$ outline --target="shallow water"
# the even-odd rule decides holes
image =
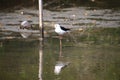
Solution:
[[[79,47],[75,42],[71,41],[70,41],[66,38],[65,37],[62,41],[63,46],[62,47],[62,56],[64,57],[59,57],[59,51],[60,53],[59,44],[59,39],[57,38],[45,38],[44,44],[43,55],[44,53],[43,60],[43,80],[75,80],[73,79],[80,80],[105,80],[119,80],[120,78],[120,68],[119,70],[120,64],[120,56],[119,51],[120,53],[120,47],[118,46],[112,46],[94,45],[94,44],[86,46],[82,44],[79,44]],[[24,39],[20,38],[22,39],[16,39],[6,40],[0,41],[0,79],[3,80],[38,80],[38,76],[39,54],[39,46],[40,48],[39,42],[38,40],[28,39]],[[67,62],[71,63],[70,64],[64,68],[62,70],[59,75],[55,75],[54,71],[54,67],[55,65],[58,61]]]
[[[120,32],[119,24],[120,14],[119,16],[120,11],[119,10],[109,9],[101,9],[80,7],[78,8],[68,8],[60,10],[51,11],[47,10],[44,10],[44,21],[48,23],[46,24],[45,25],[45,29],[47,37],[46,36],[44,41],[43,58],[43,80],[120,80],[120,56],[119,51],[120,53],[120,36],[119,38]],[[36,39],[41,36],[35,36],[35,35],[26,39],[23,39],[18,31],[18,28],[21,21],[25,20],[29,20],[33,26],[38,23],[38,10],[30,9],[23,9],[19,10],[15,10],[14,12],[1,12],[0,15],[0,28],[4,28],[12,31],[9,31],[5,32],[1,30],[0,35],[0,80],[38,80],[39,56],[39,47],[40,49],[39,41]],[[53,26],[54,23],[59,23],[68,27],[76,28],[77,26],[77,29],[72,31],[68,34],[65,35],[62,41],[62,49],[60,49],[59,39],[55,36],[58,36],[53,31],[53,28],[47,26]],[[58,61],[65,62],[69,62],[70,64],[62,69],[59,75],[55,75],[54,70],[55,65]],[[78,28],[82,27],[84,27],[82,31],[78,29]],[[61,52],[63,57],[59,57]],[[21,12],[25,12],[22,15]],[[103,27],[101,28],[95,28],[97,27]],[[52,32],[49,32],[49,30],[52,30]],[[104,27],[109,27],[107,28],[102,28]],[[109,28],[111,27],[116,27],[114,28]]]
[[[36,45],[37,43],[37,41],[32,41],[20,40],[16,40],[12,39],[14,40],[8,40],[0,41],[1,45],[0,43],[0,79],[3,80],[37,80],[37,76],[38,64],[38,45]]]

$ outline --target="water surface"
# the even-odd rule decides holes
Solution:
[[[119,80],[120,78],[120,73],[119,69],[120,65],[120,53],[119,55],[120,47],[118,46],[110,46],[91,44],[82,44],[82,43],[78,45],[73,41],[69,41],[69,39],[65,38],[63,39],[62,54],[63,57],[59,57],[59,51],[60,53],[59,44],[59,39],[57,38],[45,38],[45,43],[43,53],[44,51],[43,62],[43,79],[46,80],[75,80],[73,79],[80,80]],[[27,39],[29,40],[21,39],[14,39],[10,40],[7,40],[1,41],[0,50],[0,79],[3,80],[38,80],[38,76],[39,52],[39,41],[37,40]],[[71,63],[69,65],[62,69],[62,70],[59,75],[55,75],[54,71],[54,67],[57,62],[58,61],[67,62]]]
[[[118,9],[119,10],[109,9],[101,9],[86,7],[78,7],[74,8],[67,8],[65,9],[52,11],[48,10],[44,10],[44,22],[48,22],[45,24],[45,28],[46,34],[49,36],[45,37],[43,53],[43,80],[120,80],[120,53],[119,55],[120,49],[120,36],[119,38],[120,32],[120,14],[119,16],[120,10]],[[19,9],[21,10],[17,10],[10,12],[0,12],[0,66],[0,80],[38,80],[39,56],[39,47],[40,49],[39,41],[35,38],[30,36],[29,38],[25,39],[23,39],[18,31],[17,32],[14,30],[18,30],[20,22],[24,20],[29,20],[33,26],[37,26],[35,25],[38,24],[38,10],[34,9]],[[76,29],[72,31],[68,34],[64,35],[64,37],[62,41],[62,52],[60,49],[59,39],[56,36],[58,35],[53,32],[53,27],[54,23],[59,23],[67,27],[74,28]],[[58,61],[67,62],[71,63],[70,64],[64,68],[62,70],[59,75],[55,75],[54,70],[55,65]],[[13,31],[8,31],[6,32],[1,30],[2,28],[11,30]],[[60,52],[62,53],[62,57],[58,57]],[[79,30],[82,26],[83,30]],[[52,32],[49,32],[49,30],[52,31]]]

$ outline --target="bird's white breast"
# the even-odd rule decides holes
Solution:
[[[67,32],[65,31],[60,29],[60,27],[56,27],[55,30],[55,32],[59,34],[60,35],[62,35]]]

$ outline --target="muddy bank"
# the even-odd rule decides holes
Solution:
[[[49,26],[54,27],[52,26],[56,23],[58,23],[66,27],[75,28],[84,27],[82,28],[91,27],[120,27],[120,11],[118,8],[117,10],[113,9],[101,9],[93,7],[76,7],[72,8],[67,8],[56,10],[48,10],[44,9],[43,12],[44,26]],[[32,25],[38,25],[39,20],[38,19],[38,9],[32,8],[23,8],[19,10],[15,10],[10,12],[0,12],[0,27],[6,28],[17,27],[20,25],[21,21],[26,20],[30,21]]]

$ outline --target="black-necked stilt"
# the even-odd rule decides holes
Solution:
[[[54,27],[55,27],[55,31],[60,37],[61,40],[62,38],[62,36],[69,31],[71,30],[69,29],[64,27],[59,25],[60,24],[55,24]]]
[[[59,35],[60,43],[60,53],[59,54],[61,58],[62,56],[62,36],[69,31],[70,31],[70,29],[63,27],[58,24],[56,24],[54,25],[55,29],[55,32]]]

